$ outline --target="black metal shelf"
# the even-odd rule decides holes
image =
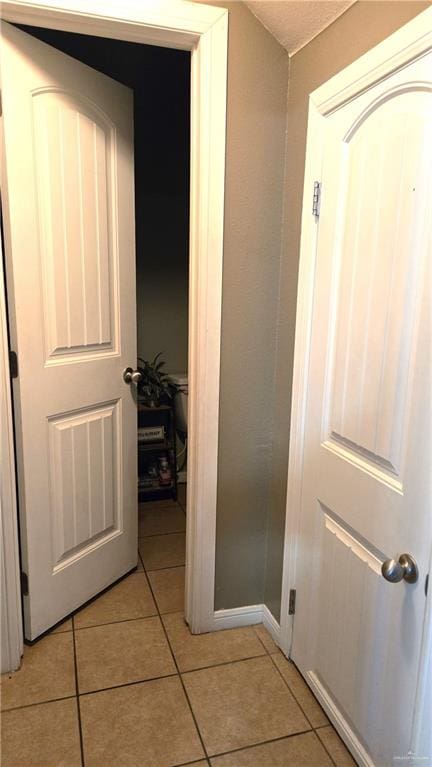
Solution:
[[[174,408],[169,405],[162,405],[158,407],[150,407],[139,401],[138,406],[138,428],[147,427],[151,428],[164,427],[165,441],[147,442],[143,440],[138,440],[138,480],[154,476],[149,473],[149,469],[153,472],[158,456],[163,456],[167,459],[171,472],[172,481],[170,485],[145,485],[138,482],[138,495],[139,501],[147,501],[165,498],[177,498],[176,436]]]
[[[163,443],[159,443],[154,442],[152,443],[138,440],[138,449],[143,451],[150,452],[160,452],[172,450],[175,448],[170,442]]]

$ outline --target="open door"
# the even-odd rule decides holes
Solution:
[[[426,43],[432,15],[428,12],[371,53],[363,66],[361,60],[311,96],[307,167],[308,191],[312,192],[314,178],[322,183],[321,210],[315,220],[309,205],[303,211],[302,257],[311,263],[303,278],[303,301],[312,281],[310,327],[308,351],[303,456],[292,459],[290,482],[296,482],[296,461],[302,462],[301,493],[295,586],[297,594],[291,655],[361,765],[384,767],[399,763],[413,764],[430,758],[419,738],[424,683],[421,670],[428,576],[432,539],[431,492],[432,429],[431,402],[432,380],[432,251],[432,54]],[[316,256],[309,255],[316,241]]]
[[[137,565],[137,464],[136,405],[133,392],[123,379],[123,370],[136,362],[136,341],[133,140],[133,103],[131,90],[3,22],[1,48],[3,119],[2,183],[11,337],[18,359],[18,374],[14,386],[22,561],[22,568],[28,577],[28,594],[24,594],[25,634],[30,641]]]

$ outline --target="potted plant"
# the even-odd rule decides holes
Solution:
[[[169,375],[162,370],[165,364],[165,360],[160,359],[163,352],[159,352],[151,362],[140,357],[138,359],[138,370],[141,374],[141,380],[138,385],[138,393],[146,405],[152,407],[156,407],[162,404],[170,404],[172,400],[178,391],[178,386],[169,380]]]

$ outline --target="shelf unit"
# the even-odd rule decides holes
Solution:
[[[138,501],[142,502],[170,498],[177,499],[176,435],[174,407],[167,405],[162,405],[151,408],[138,400],[138,436],[140,428],[162,428],[164,437],[160,440],[151,442],[143,441],[138,437]],[[162,456],[167,458],[171,474],[171,481],[169,485],[162,485],[158,472],[159,460]]]

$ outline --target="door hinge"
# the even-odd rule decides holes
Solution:
[[[296,601],[296,591],[295,589],[291,589],[289,593],[289,615],[294,615],[295,613]]]
[[[9,353],[9,359],[10,377],[13,378],[17,378],[18,376],[18,360],[16,352],[10,350]]]
[[[27,596],[29,593],[29,588],[28,577],[27,573],[21,571],[20,575],[21,587],[22,595]]]
[[[312,212],[315,217],[319,217],[320,213],[321,193],[321,183],[315,180],[313,191],[313,199]]]

